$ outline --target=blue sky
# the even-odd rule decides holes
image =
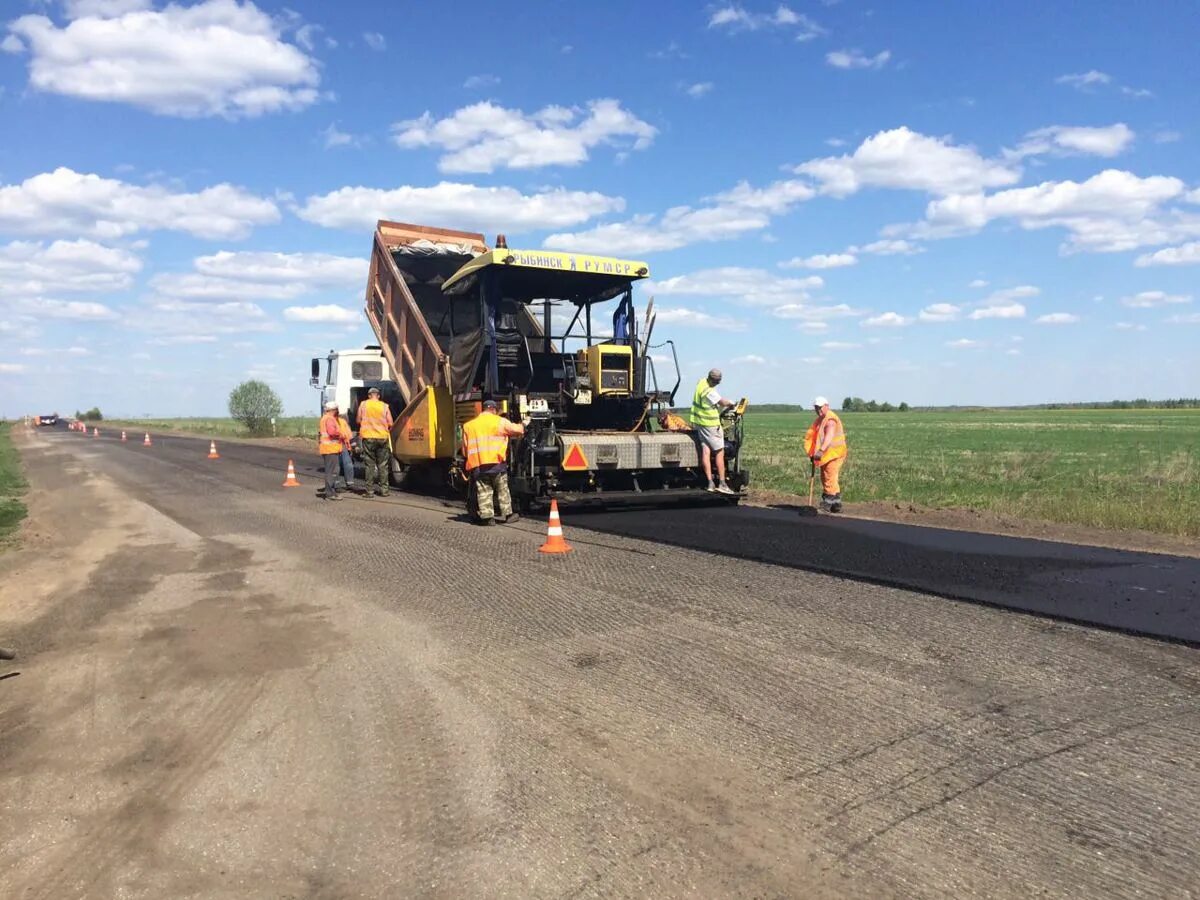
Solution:
[[[512,246],[580,250],[649,260],[660,335],[677,341],[688,385],[712,364],[725,368],[728,391],[764,402],[858,395],[916,404],[1008,403],[1200,394],[1200,100],[1200,21],[1193,2],[975,5],[957,2],[662,3],[658,5],[527,3],[502,13],[436,4],[115,0],[3,0],[0,51],[0,366],[4,415],[99,406],[108,414],[222,414],[229,388],[251,375],[275,386],[291,414],[315,410],[307,358],[371,340],[360,309],[375,218],[507,233]]]

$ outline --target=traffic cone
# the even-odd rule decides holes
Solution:
[[[99,434],[98,428],[93,427],[93,431],[92,436],[94,438],[98,438]]]
[[[207,457],[209,459],[220,459],[215,443],[215,439],[210,442],[210,450]]]
[[[552,498],[549,516],[547,539],[545,543],[539,548],[539,552],[546,553],[566,553],[571,552],[573,548],[564,540],[562,527],[556,500]]]
[[[282,487],[298,487],[302,486],[296,477],[293,460],[289,459],[288,462],[287,475]]]
[[[146,447],[152,446],[152,442],[149,434],[145,433],[144,441],[143,442],[143,446],[148,446]]]
[[[126,433],[123,429],[121,433],[121,439],[120,437],[121,442],[127,442],[127,437]]]

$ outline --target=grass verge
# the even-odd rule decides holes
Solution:
[[[0,426],[0,549],[9,546],[14,542],[13,534],[26,515],[26,508],[19,498],[24,492],[27,486],[21,471],[19,457],[12,440],[12,424],[4,421]]]
[[[132,434],[149,431],[177,431],[207,436],[247,438],[254,437],[243,425],[230,418],[198,418],[153,418],[124,420],[120,419],[108,420],[99,424],[101,428],[124,428]],[[275,434],[257,435],[257,437],[302,437],[315,439],[318,421],[316,416],[292,416],[278,418]]]

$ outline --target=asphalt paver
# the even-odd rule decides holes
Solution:
[[[798,568],[691,548],[662,529],[645,539],[616,532],[603,517],[565,516],[571,555],[542,556],[543,521],[486,529],[470,526],[460,505],[404,495],[331,504],[317,499],[316,458],[295,458],[303,488],[281,488],[288,451],[220,442],[221,460],[206,460],[208,441],[155,435],[154,448],[65,434],[38,437],[25,448],[34,524],[49,519],[61,533],[3,571],[0,632],[21,651],[19,677],[0,681],[0,893],[5,896],[860,897],[1191,896],[1200,880],[1193,825],[1200,796],[1200,679],[1195,648]]]

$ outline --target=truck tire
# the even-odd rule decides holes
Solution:
[[[402,463],[392,456],[389,475],[389,483],[395,488],[400,489],[404,487],[404,483],[406,479],[406,469]]]

